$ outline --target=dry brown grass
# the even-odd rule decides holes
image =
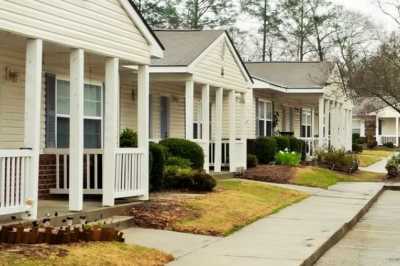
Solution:
[[[162,266],[173,260],[172,256],[153,249],[149,249],[143,247],[118,243],[98,243],[80,244],[56,246],[51,247],[54,251],[49,251],[48,247],[37,246],[38,251],[30,255],[22,253],[16,249],[2,250],[0,253],[0,266],[75,266],[145,266]],[[39,256],[41,248],[47,248],[46,252]],[[63,252],[59,253],[61,249]]]

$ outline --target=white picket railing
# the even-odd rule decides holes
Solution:
[[[389,143],[393,143],[395,146],[397,142],[396,143],[397,136],[395,135],[379,135],[377,140],[378,144],[379,145],[383,145]]]
[[[115,185],[114,192],[115,198],[119,198],[139,196],[146,194],[143,187],[144,182],[144,178],[147,178],[143,171],[144,157],[144,153],[142,150],[138,149],[121,148],[116,150],[115,155]]]
[[[230,160],[229,155],[230,157],[229,151],[230,147],[229,142],[230,141],[224,140],[221,143],[222,147],[221,148],[221,166],[224,167],[229,167]],[[209,159],[209,165],[213,167],[214,165],[215,167],[215,152],[216,142],[214,141],[210,141],[210,146],[209,150],[210,154]]]
[[[84,152],[84,177],[83,184],[84,194],[89,195],[102,195],[102,159],[103,151],[100,149],[85,149]],[[50,193],[55,194],[69,194],[69,149],[53,149],[45,151],[48,154],[54,154],[56,157],[56,188],[50,189]]]
[[[27,150],[0,150],[0,215],[5,215],[10,214],[21,213],[27,210],[28,208],[26,204],[27,199],[25,197],[25,182],[31,178],[30,167],[32,156],[32,152]]]
[[[318,138],[308,138],[300,137],[299,139],[304,141],[306,144],[306,154],[307,156],[311,156],[315,155],[315,151],[317,150],[318,146]]]
[[[232,168],[236,171],[239,169],[245,169],[247,166],[247,145],[245,140],[237,140],[232,143],[232,145],[230,153],[230,163],[232,164]]]

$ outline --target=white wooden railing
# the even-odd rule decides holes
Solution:
[[[85,149],[84,152],[83,165],[84,163],[84,177],[83,184],[84,194],[89,195],[102,195],[102,163],[103,151],[100,149]],[[46,150],[46,154],[54,154],[56,157],[56,188],[50,189],[50,193],[55,194],[69,194],[69,149],[52,149],[50,150]]]
[[[115,155],[115,183],[114,192],[115,198],[131,197],[144,195],[145,193],[143,185],[144,185],[144,178],[148,178],[147,177],[144,172],[143,166],[144,164],[144,152],[139,149],[135,149],[121,148],[116,150]]]
[[[0,215],[4,215],[25,212],[28,208],[26,201],[27,201],[25,191],[25,182],[31,178],[30,170],[30,166],[32,159],[32,152],[28,150],[0,150]]]
[[[299,139],[304,141],[306,145],[306,155],[309,156],[313,156],[318,148],[318,142],[319,142],[318,138],[308,138],[300,137]]]
[[[396,143],[397,136],[395,135],[379,135],[377,139],[378,146],[379,145],[383,145],[389,143],[393,143],[395,146],[397,142]]]
[[[225,140],[224,139],[221,143],[222,147],[221,148],[221,166],[224,167],[229,167],[230,159],[229,149],[230,149],[229,141]],[[216,142],[214,141],[210,141],[209,145],[210,145],[209,149],[210,153],[209,160],[209,164],[211,167],[215,166],[215,152]]]

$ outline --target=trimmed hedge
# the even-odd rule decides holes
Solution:
[[[247,167],[249,168],[253,168],[257,166],[258,164],[258,160],[256,155],[252,154],[247,154]]]
[[[172,156],[167,158],[166,163],[167,166],[177,166],[183,168],[191,168],[192,163],[191,162],[190,160],[184,158]]]
[[[388,142],[382,145],[385,147],[390,148],[394,148],[394,143],[392,142]]]
[[[301,158],[303,161],[306,159],[306,143],[302,140],[298,139],[294,137],[289,137],[289,143],[290,151],[293,151],[301,154],[302,155]]]
[[[149,165],[150,173],[150,190],[153,191],[158,191],[162,189],[163,187],[163,180],[164,176],[165,164],[167,157],[167,150],[163,145],[152,143],[150,143],[149,148],[150,148],[150,152],[149,154],[150,158],[149,162],[150,166]]]
[[[211,176],[202,171],[194,171],[189,168],[180,168],[176,166],[168,166],[165,174],[165,178],[164,187],[167,189],[177,189],[193,191],[198,192],[208,192],[213,190],[217,183],[215,179]]]
[[[256,145],[255,150],[256,148],[256,153],[255,153],[260,164],[267,164],[273,161],[276,153],[277,151],[277,144],[275,139],[271,137],[261,137],[256,140]]]
[[[160,144],[166,147],[168,151],[168,155],[171,156],[179,157],[190,160],[192,164],[192,169],[203,169],[204,163],[204,153],[202,149],[198,144],[188,140],[182,139],[171,138],[167,139],[161,141]]]
[[[352,146],[352,151],[355,153],[362,153],[363,151],[363,146],[359,144],[353,143]]]
[[[120,147],[123,148],[133,148],[137,147],[137,133],[132,130],[128,128],[127,128],[123,130],[120,135]]]
[[[321,151],[317,153],[318,162],[320,166],[326,167],[332,170],[336,170],[345,172],[350,174],[353,173],[358,170],[358,161],[356,157],[356,156],[347,153],[343,150],[330,150],[328,151]]]
[[[276,136],[272,138],[274,138],[277,144],[277,150],[280,151],[285,151],[287,149],[289,150],[290,148],[290,144],[289,137],[285,136]]]

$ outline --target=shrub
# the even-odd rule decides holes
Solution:
[[[352,151],[355,153],[362,153],[363,149],[363,146],[359,144],[353,143],[352,146]]]
[[[289,137],[283,136],[275,136],[274,138],[277,144],[277,150],[280,151],[285,151],[286,149],[290,149],[290,144]]]
[[[150,173],[150,190],[153,191],[157,191],[161,189],[163,185],[163,180],[165,167],[165,163],[167,155],[166,153],[167,151],[165,147],[159,144],[151,143],[150,144],[150,167],[149,165]]]
[[[247,154],[247,167],[249,168],[253,168],[257,166],[258,164],[257,156],[253,154]]]
[[[183,168],[191,168],[192,163],[191,162],[190,160],[184,158],[172,156],[167,158],[166,163],[167,166],[177,166]]]
[[[247,152],[250,154],[256,154],[256,140],[254,139],[248,139],[247,142]]]
[[[167,166],[165,174],[165,188],[170,189],[180,189],[193,191],[200,192],[205,192],[212,191],[216,185],[216,180],[211,176],[202,171],[194,170],[187,168],[180,168],[177,166]]]
[[[330,150],[328,151],[319,151],[317,154],[317,158],[318,162],[321,166],[330,168],[332,170],[337,170],[349,173],[352,173],[358,170],[358,163],[357,159],[354,155],[345,153],[344,150]]]
[[[259,162],[263,164],[267,164],[273,161],[275,155],[277,151],[277,144],[275,139],[270,137],[261,137],[256,140],[256,155]]]
[[[294,152],[290,152],[286,150],[287,151],[279,151],[275,156],[275,160],[277,164],[282,165],[293,166],[297,166],[300,164],[301,160],[301,154],[298,153],[293,151]]]
[[[353,133],[352,136],[352,143],[355,144],[360,144],[360,134],[358,133]]]
[[[388,142],[382,145],[385,147],[390,148],[394,148],[394,143],[392,142]]]
[[[377,147],[377,145],[378,145],[376,140],[369,140],[367,144],[367,146],[369,149],[373,149]]]
[[[197,169],[203,169],[204,163],[204,154],[202,148],[197,144],[191,141],[182,139],[177,139],[172,138],[166,139],[160,142],[160,144],[168,148],[168,154],[171,156],[179,157],[190,160],[192,164],[192,168]]]
[[[306,143],[302,140],[298,139],[294,137],[289,137],[289,150],[292,151],[302,154],[301,159],[304,161],[306,158]]]
[[[358,140],[358,144],[366,144],[367,142],[367,141],[366,137],[360,137]]]
[[[390,159],[386,165],[386,168],[388,175],[389,178],[394,178],[398,176],[399,174],[399,164],[393,159]]]
[[[397,154],[390,159],[386,165],[386,169],[388,173],[388,177],[390,178],[394,178],[398,176],[399,176],[400,160],[400,155],[398,154]]]
[[[133,148],[137,147],[137,133],[132,130],[128,128],[127,128],[123,130],[120,135],[120,147],[123,148]]]

